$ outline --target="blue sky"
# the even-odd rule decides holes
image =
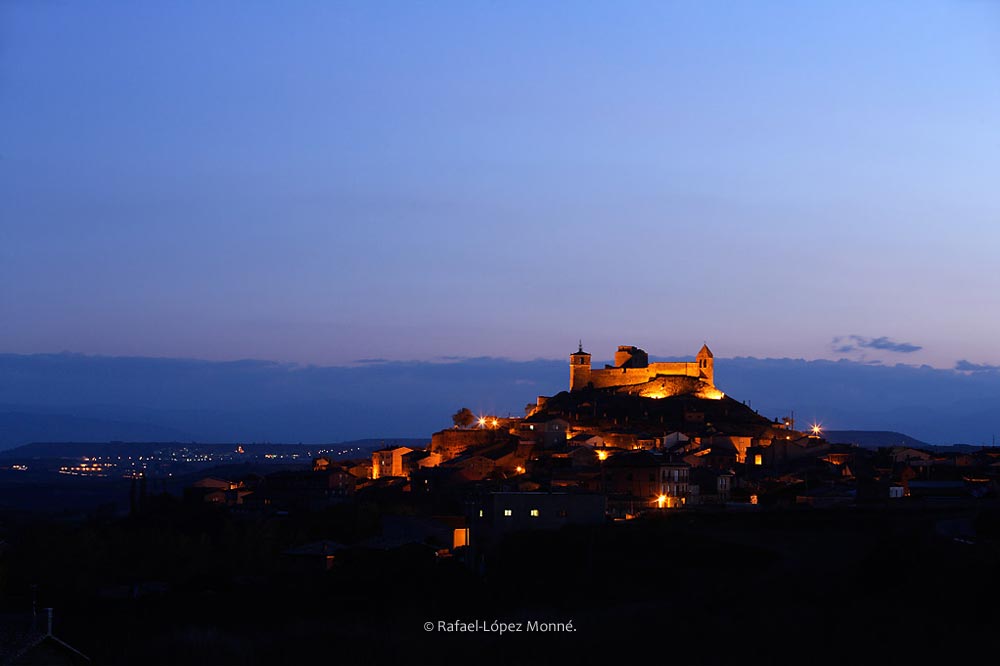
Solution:
[[[997,253],[1000,235],[1000,7],[990,2],[837,2],[467,3],[4,3],[0,17],[0,353],[49,352],[344,363],[363,358],[434,360],[446,356],[563,357],[581,336],[594,354],[609,358],[615,344],[638,344],[661,356],[693,353],[706,339],[719,356],[839,358],[953,366],[957,360],[1000,364]]]

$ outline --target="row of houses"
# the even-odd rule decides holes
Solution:
[[[281,470],[263,476],[250,474],[233,479],[214,477],[203,477],[185,488],[185,498],[191,501],[230,506],[240,506],[248,509],[285,508],[318,508],[343,501],[353,496],[360,481],[347,466],[331,465],[327,459],[317,459],[312,469],[298,470]]]

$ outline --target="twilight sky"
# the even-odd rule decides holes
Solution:
[[[581,336],[596,358],[611,358],[614,344],[640,344],[656,355],[693,354],[705,339],[719,356],[846,358],[952,367],[957,360],[1000,364],[1000,5],[972,0],[835,2],[421,3],[239,3],[7,2],[0,5],[0,353],[50,352],[345,363],[364,358],[432,360],[450,356],[563,357]]]

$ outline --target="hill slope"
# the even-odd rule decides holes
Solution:
[[[824,436],[830,443],[857,444],[863,447],[874,448],[896,446],[905,446],[917,448],[926,448],[931,445],[899,432],[891,431],[844,430],[825,431]]]
[[[772,422],[740,402],[728,397],[717,399],[700,398],[694,395],[681,395],[659,399],[642,397],[611,389],[587,389],[573,392],[563,392],[551,397],[539,412],[539,416],[560,417],[580,427],[608,431],[660,434],[675,431],[762,436],[772,428]]]

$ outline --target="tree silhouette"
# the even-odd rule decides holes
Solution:
[[[453,415],[453,421],[456,427],[467,428],[473,424],[476,420],[476,418],[472,411],[465,407],[463,407]]]

